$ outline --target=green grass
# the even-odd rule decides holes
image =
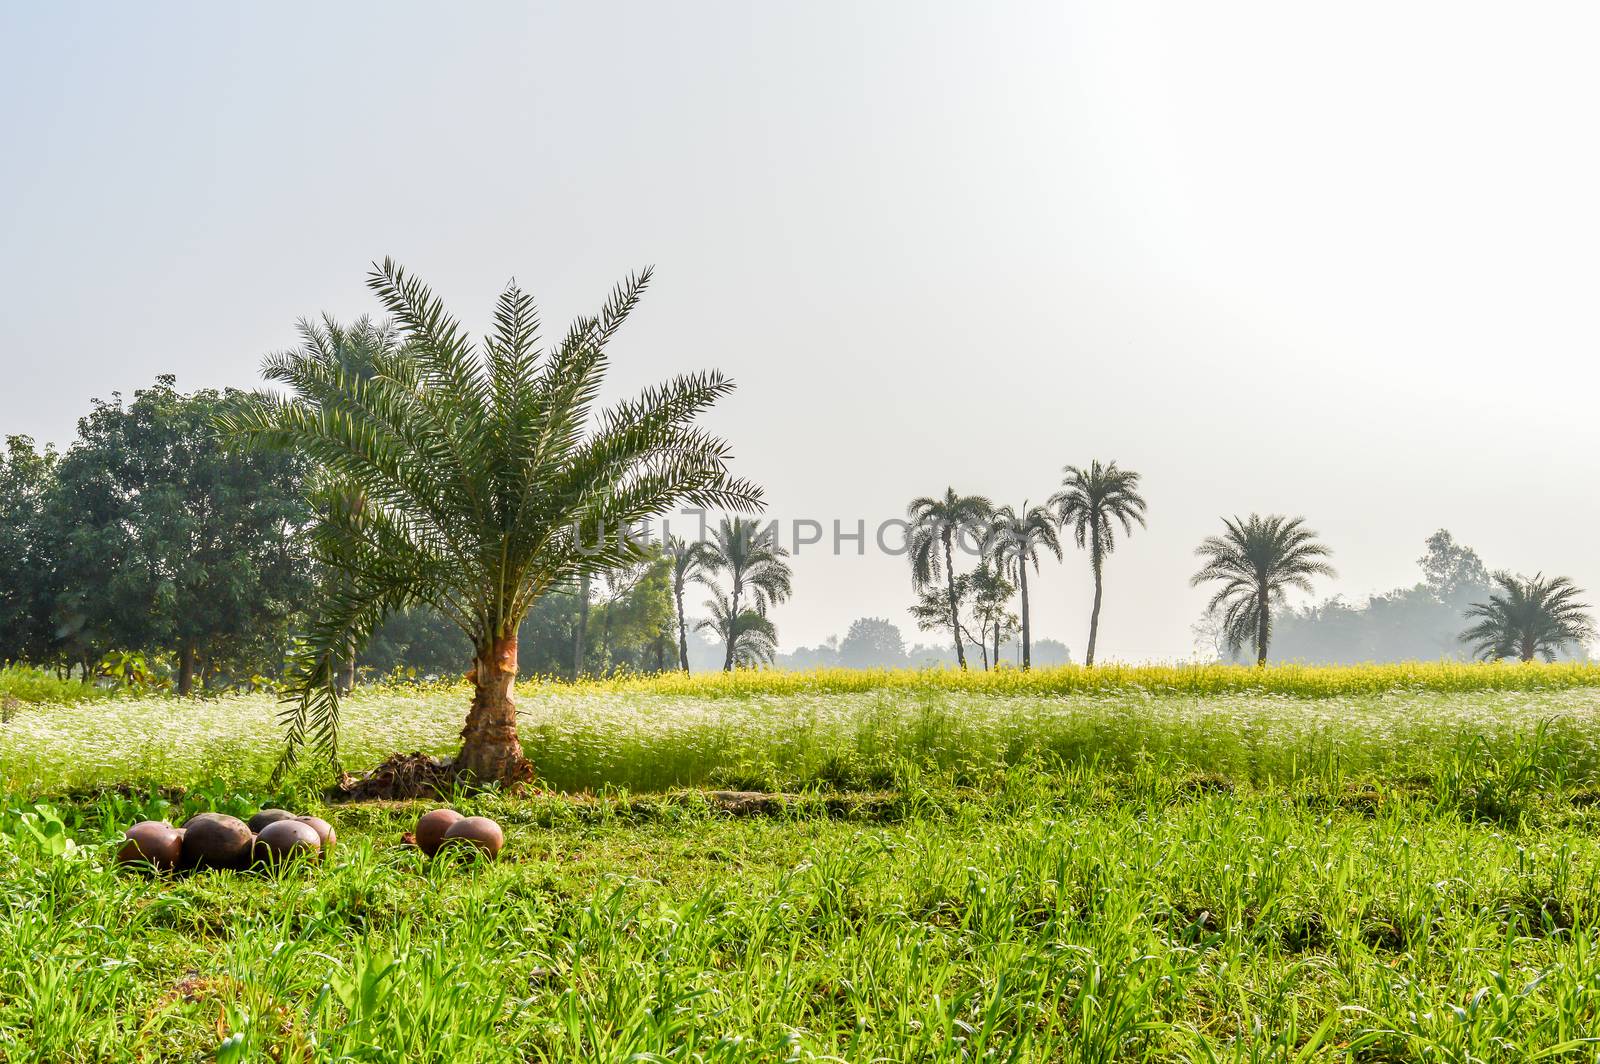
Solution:
[[[77,680],[63,680],[51,672],[20,665],[0,666],[0,704],[9,701],[27,704],[49,703],[70,704],[101,700],[113,697],[112,692]],[[9,716],[11,711],[7,710],[4,715]]]
[[[593,794],[484,795],[461,803],[504,824],[509,844],[501,862],[425,861],[397,841],[422,805],[321,805],[314,772],[265,792],[277,737],[265,698],[31,707],[0,734],[8,812],[0,818],[0,1061],[185,1061],[218,1059],[327,1061],[976,1060],[1051,1061],[1596,1061],[1600,1028],[1600,799],[1595,690],[1401,692],[1295,698],[1252,692],[1203,697],[1134,690],[1056,696],[935,689],[715,693],[589,685],[524,691],[530,750],[550,786]],[[213,808],[244,813],[270,798],[322,813],[337,825],[341,842],[330,861],[281,873],[149,878],[110,865],[120,827],[139,815]],[[347,707],[347,754],[354,765],[396,748],[448,749],[463,706],[460,690],[368,692]],[[716,782],[796,790],[777,816],[730,818],[678,786]]]

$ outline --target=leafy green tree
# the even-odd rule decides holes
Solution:
[[[168,375],[130,401],[96,401],[92,412],[79,423],[78,439],[58,463],[50,507],[57,542],[51,548],[60,571],[55,623],[85,665],[114,649],[170,652],[176,664],[178,694],[188,695],[203,676],[276,670],[288,645],[288,627],[312,589],[311,568],[299,535],[310,519],[303,491],[307,465],[290,454],[243,454],[227,450],[218,435],[214,419],[229,410],[261,410],[259,401],[236,391],[181,393]]]
[[[748,605],[763,620],[771,605],[784,601],[792,593],[792,570],[786,560],[790,553],[778,543],[772,526],[763,529],[755,519],[724,517],[713,531],[713,538],[705,543],[705,568],[719,576],[726,574],[730,585],[725,602],[720,605],[721,593],[707,602],[715,623],[698,627],[722,634],[725,644],[724,671],[731,671],[740,660],[739,640],[742,636],[758,643],[771,626],[767,624],[756,624],[743,618]],[[775,652],[775,629],[771,629]]]
[[[1501,570],[1492,577],[1500,591],[1491,593],[1488,600],[1468,607],[1468,616],[1479,620],[1461,635],[1479,658],[1490,660],[1514,657],[1529,663],[1539,656],[1550,662],[1566,647],[1593,639],[1596,633],[1585,602],[1578,601],[1583,592],[1567,578],[1520,577]]]
[[[843,667],[856,669],[904,667],[906,661],[906,650],[901,632],[898,627],[886,619],[866,617],[855,620],[838,646],[838,661]]]
[[[671,589],[677,636],[677,649],[680,669],[686,673],[690,671],[688,644],[688,619],[685,611],[684,598],[687,585],[691,583],[706,583],[709,570],[709,557],[706,544],[702,542],[689,543],[678,537],[672,535],[665,546],[665,554],[670,564]]]
[[[967,665],[961,630],[954,552],[955,540],[964,533],[981,536],[994,508],[986,497],[975,495],[961,496],[949,487],[943,497],[917,497],[907,506],[910,523],[908,553],[911,560],[914,590],[921,594],[942,575],[944,579],[948,620],[944,626],[952,633],[959,667],[965,669]],[[914,610],[926,604],[922,600]]]
[[[1114,525],[1120,524],[1125,535],[1131,535],[1133,525],[1146,526],[1146,503],[1138,490],[1140,473],[1120,469],[1115,461],[1104,463],[1094,459],[1087,469],[1069,465],[1064,468],[1063,488],[1049,499],[1062,527],[1071,526],[1077,547],[1089,549],[1095,588],[1085,658],[1085,665],[1094,665],[1103,592],[1104,559],[1115,549]]]
[[[454,770],[471,781],[515,783],[531,773],[518,738],[512,686],[518,674],[518,629],[532,606],[553,589],[643,558],[642,545],[623,531],[682,502],[740,510],[758,506],[760,489],[727,471],[728,446],[694,424],[701,413],[732,389],[718,372],[677,377],[597,415],[593,410],[607,367],[606,345],[637,304],[650,271],[620,284],[598,315],[579,319],[549,351],[541,345],[535,302],[513,283],[500,295],[489,334],[478,347],[426,286],[388,259],[369,274],[369,285],[394,321],[401,341],[394,350],[370,351],[367,372],[348,372],[312,351],[297,350],[267,357],[263,374],[293,392],[222,420],[228,433],[251,443],[301,449],[363,504],[327,511],[315,527],[314,544],[319,563],[342,577],[322,601],[292,668],[288,758],[308,737],[336,758],[338,719],[337,662],[348,647],[365,641],[387,613],[425,603],[456,622],[473,647],[473,698]]]
[[[1039,553],[1042,548],[1055,556],[1058,561],[1062,558],[1062,550],[1057,533],[1055,521],[1047,508],[1040,506],[1029,507],[1025,501],[1019,512],[1008,505],[996,511],[990,529],[991,548],[1003,575],[1017,578],[1020,602],[1020,625],[1022,664],[1024,670],[1031,668],[1031,631],[1027,572],[1030,561],[1037,574],[1039,566]]]
[[[605,573],[605,595],[598,607],[601,636],[598,656],[599,671],[609,675],[622,670],[638,672],[660,671],[664,666],[665,648],[670,639],[673,610],[670,588],[671,561],[657,548],[651,547],[649,556],[636,563]]]
[[[50,620],[53,604],[52,584],[54,559],[49,556],[45,528],[46,504],[54,483],[57,457],[52,448],[37,449],[31,437],[10,435],[0,456],[0,666],[24,661],[41,665],[54,661],[58,645]]]
[[[1282,602],[1289,587],[1310,592],[1312,577],[1337,575],[1324,559],[1332,553],[1317,540],[1316,533],[1304,526],[1304,518],[1252,514],[1247,518],[1224,519],[1224,535],[1208,537],[1195,551],[1205,564],[1191,579],[1192,587],[1216,581],[1222,584],[1209,603],[1208,611],[1219,616],[1222,637],[1229,650],[1235,654],[1248,641],[1253,642],[1258,665],[1265,666],[1272,632],[1272,606]]]
[[[909,611],[920,631],[946,631],[962,653],[957,659],[958,666],[965,668],[964,648],[969,643],[983,652],[984,639],[972,633],[980,627],[980,621],[972,615],[975,592],[974,573],[959,573],[942,588],[931,583],[922,586],[918,593],[918,598]]]
[[[1001,640],[1018,629],[1018,618],[1009,608],[1010,601],[1017,591],[1016,586],[1006,579],[999,565],[992,558],[980,564],[971,575],[973,613],[978,623],[981,635],[979,640],[985,670],[999,666]],[[992,644],[992,656],[988,650]]]

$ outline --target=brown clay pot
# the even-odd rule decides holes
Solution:
[[[417,846],[427,856],[432,857],[437,851],[447,830],[456,823],[464,819],[461,814],[451,809],[441,808],[425,813],[418,819],[414,833]]]
[[[445,832],[440,847],[467,844],[475,846],[491,860],[496,858],[504,843],[503,832],[497,823],[486,817],[475,816],[462,819],[452,824]]]
[[[303,857],[314,858],[320,855],[323,845],[320,835],[312,826],[300,820],[280,820],[267,825],[256,838],[254,848],[256,860],[269,864],[277,864],[290,858]]]
[[[296,815],[286,810],[271,808],[264,808],[251,817],[247,825],[251,832],[258,834],[269,824],[280,821],[296,819]]]
[[[337,841],[336,831],[330,823],[323,819],[308,815],[302,815],[295,818],[296,821],[310,827],[317,833],[323,851],[331,850]]]
[[[247,867],[250,860],[254,837],[245,823],[234,817],[215,813],[201,813],[185,822],[180,861],[181,866],[195,868],[223,868],[238,869]]]
[[[117,862],[127,864],[147,864],[159,871],[169,871],[177,865],[181,853],[183,833],[163,821],[142,821],[127,829],[124,843],[117,853]]]

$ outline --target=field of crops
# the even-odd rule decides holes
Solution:
[[[397,842],[423,805],[324,803],[330,768],[311,764],[269,791],[279,741],[271,696],[23,703],[0,734],[0,1061],[1134,1060],[1596,1061],[1600,1045],[1600,678],[1588,667],[1422,667],[1376,670],[1053,670],[1032,674],[756,674],[525,687],[520,693],[528,748],[544,779],[536,795],[463,797],[460,808],[495,816],[509,836],[501,861],[426,860]],[[120,827],[135,818],[283,804],[321,812],[341,835],[330,861],[280,872],[147,878],[110,863]],[[394,750],[449,751],[467,699],[464,688],[368,689],[345,704],[343,760],[356,769]],[[730,816],[696,790],[710,785],[786,792],[763,816]]]

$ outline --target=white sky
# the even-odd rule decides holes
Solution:
[[[1064,463],[1111,457],[1144,473],[1152,525],[1110,561],[1102,653],[1128,659],[1185,657],[1205,593],[1188,589],[1193,547],[1227,512],[1303,512],[1335,550],[1341,578],[1324,589],[1358,595],[1414,581],[1424,536],[1445,525],[1493,565],[1566,574],[1600,593],[1595,489],[1600,142],[1595,136],[1600,8],[1585,4],[881,3],[463,5],[9,5],[0,10],[0,370],[0,429],[67,443],[88,401],[174,371],[183,387],[254,384],[261,354],[290,344],[298,315],[376,312],[361,283],[369,260],[391,254],[424,276],[476,327],[511,274],[539,295],[553,329],[594,306],[626,271],[653,262],[659,279],[616,348],[615,395],[680,370],[720,367],[741,386],[712,419],[783,518],[881,519],[948,485],[1015,503],[1049,495]],[[905,560],[811,550],[797,558],[797,596],[776,614],[785,647],[818,641],[862,614],[888,615],[913,635]],[[1034,580],[1035,631],[1083,650],[1090,584],[1082,555]]]

